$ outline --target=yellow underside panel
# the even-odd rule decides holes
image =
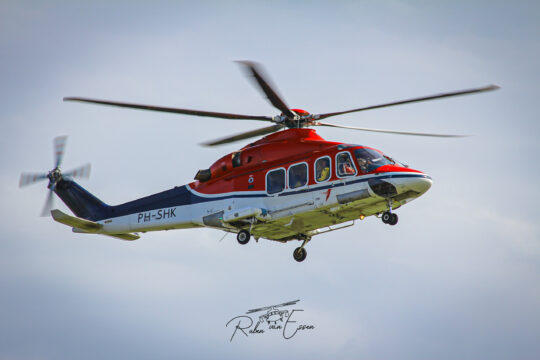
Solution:
[[[260,223],[253,226],[251,232],[253,236],[265,238],[272,240],[280,240],[294,237],[299,234],[307,234],[311,231],[325,228],[354,220],[359,219],[361,215],[370,216],[384,212],[388,210],[387,200],[370,198],[354,202],[348,204],[322,207],[311,211],[287,216],[264,223]],[[394,201],[393,208],[396,209],[408,201],[404,200],[399,202]]]

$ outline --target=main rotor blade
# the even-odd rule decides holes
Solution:
[[[410,103],[449,97],[471,94],[499,89],[499,86],[495,85],[490,85],[483,87],[479,88],[469,89],[452,92],[442,93],[429,96],[422,97],[404,100],[382,104],[371,106],[361,108],[338,112],[320,114],[314,118],[320,119],[324,119],[333,116],[350,113],[380,108]]]
[[[317,122],[316,125],[319,126],[324,126],[329,127],[349,129],[365,131],[373,132],[386,133],[405,135],[423,136],[430,137],[443,137],[447,138],[456,137],[466,137],[469,135],[463,135],[441,134],[425,133],[411,132],[401,131],[389,130],[379,129],[365,128],[353,127],[341,125],[325,123]]]
[[[214,112],[186,109],[176,108],[137,104],[95,99],[76,97],[65,97],[63,101],[74,101],[98,104],[129,108],[153,111],[173,113],[198,116],[221,118],[227,119],[250,120],[272,121],[272,118],[267,116],[259,116],[235,114],[229,113]]]
[[[34,183],[42,180],[47,179],[47,174],[43,173],[23,173],[20,178],[19,185],[19,187],[23,187]]]
[[[62,162],[64,154],[64,152],[67,140],[67,136],[59,136],[54,139],[54,147],[55,163],[55,167],[58,168]]]
[[[267,76],[263,76],[263,71],[260,65],[254,62],[248,61],[236,61],[245,66],[247,71],[255,80],[261,89],[273,106],[280,110],[284,115],[290,118],[294,118],[295,113],[290,110],[288,106],[285,102],[278,94],[276,90],[271,86]]]
[[[81,177],[88,178],[90,174],[91,166],[91,164],[86,164],[86,165],[76,168],[70,171],[64,173],[65,176],[74,177]]]
[[[200,144],[206,146],[213,146],[225,144],[242,140],[250,138],[264,135],[272,133],[280,130],[285,126],[279,125],[274,125],[262,128],[251,131],[245,132],[231,136]]]
[[[41,217],[44,217],[49,216],[53,206],[54,196],[54,191],[53,193],[54,187],[50,187],[52,188],[50,189],[43,208],[41,215]]]

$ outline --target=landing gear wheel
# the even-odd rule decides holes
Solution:
[[[398,215],[394,213],[392,213],[391,216],[391,218],[389,222],[387,223],[390,225],[396,225],[398,222]]]
[[[244,245],[248,243],[250,239],[251,235],[250,234],[247,230],[241,230],[237,235],[237,240],[239,244]]]
[[[294,250],[293,255],[294,259],[298,262],[301,262],[305,260],[307,256],[307,252],[305,248],[301,247],[299,247]]]
[[[381,218],[383,223],[388,224],[390,223],[393,218],[393,214],[389,212],[384,212]],[[396,218],[397,219],[397,215]],[[397,220],[395,221],[397,222]]]

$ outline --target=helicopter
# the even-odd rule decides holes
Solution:
[[[261,92],[281,114],[274,116],[246,115],[147,105],[79,97],[67,97],[63,100],[145,110],[235,120],[252,120],[268,122],[272,125],[206,142],[205,146],[215,146],[266,135],[234,152],[224,155],[208,168],[199,170],[195,175],[193,182],[118,205],[108,205],[80,186],[73,178],[89,176],[90,164],[64,173],[60,170],[67,138],[63,136],[55,139],[55,167],[47,173],[25,173],[21,175],[19,186],[24,186],[47,179],[49,192],[42,215],[50,214],[55,221],[71,227],[74,233],[100,234],[124,240],[137,240],[142,232],[207,227],[235,234],[239,244],[246,245],[252,237],[256,240],[266,239],[284,243],[295,240],[302,244],[293,250],[293,258],[300,263],[308,257],[305,247],[314,236],[348,227],[369,216],[380,217],[383,223],[392,226],[398,223],[397,209],[424,194],[432,185],[431,177],[396,160],[377,149],[366,146],[324,140],[313,128],[318,126],[403,135],[438,137],[462,137],[463,135],[438,134],[353,127],[321,121],[339,115],[411,103],[490,91],[498,89],[496,85],[443,93],[342,111],[317,114],[289,107],[258,63],[243,60],[240,64]],[[76,216],[70,215],[53,208],[53,194],[57,195]]]

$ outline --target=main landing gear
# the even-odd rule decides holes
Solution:
[[[249,241],[251,236],[249,231],[245,230],[241,230],[237,235],[237,239],[238,243],[242,245],[246,245]]]
[[[308,237],[302,234],[301,238],[297,240],[304,240],[301,246],[297,248],[293,251],[293,257],[297,262],[301,262],[305,260],[307,256],[307,252],[304,246],[310,241],[310,237]],[[249,241],[251,237],[251,233],[247,230],[240,230],[237,234],[237,239],[238,243],[242,245],[246,245]]]
[[[294,250],[293,254],[293,258],[298,262],[301,262],[305,260],[307,256],[307,252],[305,248],[305,246],[310,239],[306,237],[303,241],[302,245]]]
[[[383,213],[381,217],[383,223],[391,225],[396,225],[398,222],[398,215],[392,212],[392,199],[388,199],[388,206],[389,210]]]
[[[293,255],[294,259],[298,262],[301,262],[305,260],[307,256],[307,252],[305,248],[301,247],[299,247],[294,250]]]

